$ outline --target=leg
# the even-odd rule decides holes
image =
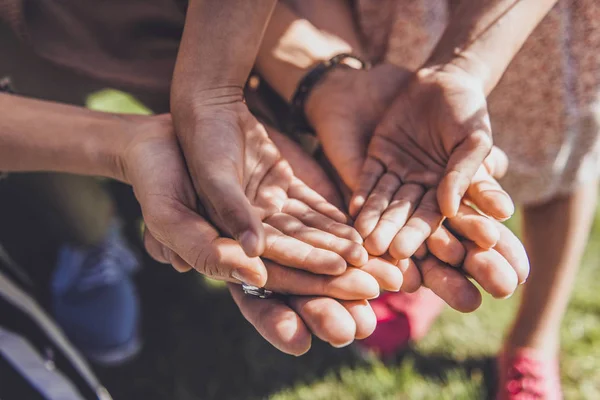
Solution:
[[[504,349],[499,358],[499,376],[500,380],[497,399],[501,400],[516,399],[528,394],[548,400],[562,400],[558,359],[560,327],[568,302],[578,268],[587,240],[594,214],[597,195],[597,182],[591,182],[582,186],[571,194],[565,197],[556,198],[544,204],[524,208],[524,227],[525,245],[531,261],[531,271],[528,283],[524,285],[523,295],[517,317],[504,345]]]
[[[507,347],[526,347],[543,351],[549,356],[554,356],[558,353],[560,325],[569,299],[573,284],[588,237],[595,210],[597,194],[597,183],[593,182],[582,186],[569,196],[555,199],[545,204],[525,208],[523,217],[525,245],[531,261],[531,272],[528,282],[524,286],[523,295],[518,315],[507,339]]]

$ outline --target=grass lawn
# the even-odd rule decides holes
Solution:
[[[148,260],[148,266],[138,278],[144,312],[143,326],[145,345],[142,355],[132,363],[116,369],[98,371],[116,400],[260,399],[285,400],[456,399],[482,399],[494,389],[493,358],[501,343],[504,332],[513,317],[518,301],[518,295],[508,300],[496,300],[486,297],[480,311],[466,315],[447,309],[435,324],[426,338],[392,362],[384,364],[376,360],[364,361],[348,349],[335,350],[317,341],[308,354],[299,358],[283,355],[272,348],[244,321],[223,288],[192,274],[178,275],[167,267],[154,264]],[[600,399],[600,283],[597,278],[600,273],[600,215],[599,211],[570,306],[562,327],[562,344],[561,361],[563,385],[567,399]],[[111,97],[96,108],[133,110],[128,103]]]

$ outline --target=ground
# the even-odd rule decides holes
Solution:
[[[143,317],[144,351],[138,359],[117,369],[97,370],[116,400],[261,399],[288,400],[455,399],[485,399],[494,388],[494,357],[518,304],[518,294],[509,300],[495,300],[486,296],[483,306],[475,313],[463,314],[447,309],[435,324],[426,338],[391,362],[385,364],[375,360],[363,360],[351,348],[335,349],[317,341],[309,353],[299,358],[284,355],[271,347],[243,319],[225,290],[193,273],[180,275],[168,268],[146,260],[146,268],[138,277],[144,313]],[[596,278],[600,272],[600,215],[599,211],[571,303],[562,327],[561,363],[563,388],[567,399],[600,399],[600,282]],[[99,108],[136,111],[127,99],[112,95],[96,99]],[[511,227],[518,227],[518,221],[512,220]]]

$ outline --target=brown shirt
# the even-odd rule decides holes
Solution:
[[[32,48],[36,54],[56,64],[67,67],[87,76],[112,84],[138,87],[153,90],[168,91],[185,17],[185,2],[181,0],[71,0],[52,1],[31,0],[0,0],[0,22],[8,25],[24,43]]]

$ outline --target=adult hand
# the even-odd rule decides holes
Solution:
[[[269,138],[265,129],[251,114],[243,102],[234,101],[224,104],[199,106],[193,117],[193,132],[182,132],[178,134],[195,187],[210,219],[222,230],[238,240],[249,256],[260,255],[295,268],[286,257],[291,253],[302,252],[312,263],[305,263],[310,271],[329,274],[338,274],[344,271],[347,262],[353,265],[363,265],[367,259],[366,252],[360,248],[360,236],[346,225],[347,217],[294,176],[288,162],[283,159],[277,148]],[[305,253],[308,248],[303,242],[324,249],[317,253],[309,255]]]
[[[456,215],[473,177],[492,148],[491,131],[485,96],[482,84],[457,67],[449,67],[443,70],[420,70],[396,99],[375,131],[362,172],[359,185],[350,204],[351,215],[363,214],[361,218],[375,223],[387,211],[399,208],[407,208],[409,217],[392,220],[398,232],[391,244],[390,251],[393,256],[401,259],[410,257],[441,223],[444,216],[451,217]],[[484,210],[498,220],[506,219],[515,211],[508,195],[503,195],[497,206]]]
[[[216,279],[247,283],[263,287],[267,282],[267,271],[260,259],[248,257],[234,240],[223,238],[196,210],[197,198],[186,169],[168,115],[153,117],[140,117],[136,120],[135,135],[123,153],[122,160],[124,179],[131,183],[142,210],[147,227],[146,244],[151,254],[161,261],[168,261],[181,271],[192,267],[200,272]],[[282,283],[273,277],[268,283],[276,288],[294,293],[293,284],[298,281],[307,282],[303,277],[308,273],[300,270],[313,270],[338,273],[339,279],[324,276],[315,282],[332,281],[325,293],[322,289],[315,293],[310,292],[310,285],[302,288],[302,294],[321,294],[335,295],[332,290],[349,279],[357,279],[364,283],[353,290],[361,299],[376,296],[377,284],[367,273],[354,269],[346,270],[346,262],[336,253],[318,247],[324,237],[326,245],[343,253],[347,251],[351,260],[356,248],[360,257],[366,257],[366,251],[353,240],[361,241],[356,232],[346,225],[330,220],[323,229],[334,231],[335,235],[301,225],[291,234],[303,240],[284,235],[273,226],[276,222],[273,217],[265,223],[268,243],[272,243],[265,253],[265,257],[277,263],[297,268],[285,274],[286,282]],[[320,221],[321,214],[304,207],[300,219],[311,222],[315,220]],[[326,207],[336,209],[315,193],[309,193]],[[356,298],[356,294],[336,293],[342,297]]]
[[[502,298],[509,296],[526,280],[529,272],[529,263],[523,246],[516,236],[502,224],[484,216],[464,204],[462,204],[456,217],[450,218],[427,239],[424,251],[418,251],[413,259],[403,260],[399,263],[404,279],[402,290],[411,292],[423,285],[428,287],[455,309],[465,312],[474,311],[481,304],[481,296],[478,290],[468,279],[473,278],[486,291],[495,297]],[[479,203],[495,203],[497,194],[503,192],[496,180],[505,174],[508,162],[505,154],[495,146],[475,177],[467,192],[467,200]],[[385,247],[387,243],[377,244],[376,240],[383,240],[386,232],[374,234],[365,241],[366,247]]]
[[[266,245],[262,252],[262,256],[283,265],[322,274],[337,275],[345,272],[347,264],[359,266],[367,262],[367,254],[360,244],[362,240],[355,230],[345,224],[347,217],[293,175],[292,170],[268,137],[264,128],[252,116],[243,114],[245,104],[235,104],[232,108],[242,114],[235,114],[236,121],[231,120],[234,111],[226,111],[227,107],[217,107],[214,113],[199,119],[199,125],[211,132],[223,131],[231,136],[229,141],[224,138],[203,138],[207,146],[192,163],[188,162],[188,167],[195,165],[207,169],[197,177],[203,183],[199,185],[211,200],[206,210],[211,221],[221,222],[235,220],[237,214],[226,210],[232,203],[236,190],[242,190],[241,202],[249,204],[253,213],[258,216]],[[131,147],[138,150],[128,155],[137,159],[130,165],[142,165],[143,159],[151,149],[146,136],[141,136],[141,140]],[[238,151],[246,152],[237,159]],[[173,175],[164,177],[166,183]],[[176,171],[177,177],[184,174],[180,171]],[[169,171],[160,171],[166,176]],[[185,171],[185,165],[178,168]],[[202,131],[197,136],[201,136],[206,132]],[[234,171],[234,167],[244,169]]]
[[[374,130],[403,84],[410,78],[409,72],[389,64],[380,64],[369,70],[358,70],[337,68],[326,75],[313,90],[307,99],[305,110],[308,120],[315,130],[326,156],[344,183],[352,190],[358,189],[360,173],[366,158],[368,145]]]

